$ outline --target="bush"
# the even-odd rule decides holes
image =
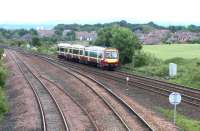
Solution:
[[[5,68],[1,65],[0,66],[0,86],[3,87],[4,87],[7,75],[7,72]]]
[[[4,88],[2,88],[6,86],[5,85],[7,75],[7,71],[5,67],[3,65],[1,60],[0,62],[0,119],[2,118],[4,114],[8,111],[8,105],[6,97]],[[0,52],[2,55],[2,49]]]
[[[148,53],[140,52],[141,51],[137,52],[133,59],[134,63],[134,66],[137,67],[145,66],[150,65],[158,65],[162,63],[162,61],[154,56],[154,55]]]
[[[184,64],[188,62],[186,59],[179,57],[174,57],[176,58],[172,58],[165,61],[166,64],[173,63],[180,64]]]
[[[4,54],[4,50],[2,49],[0,49],[0,60],[2,57],[3,52]]]
[[[159,64],[161,65],[151,66],[145,66],[134,69],[138,72],[141,72],[139,73],[147,76],[154,76],[163,77],[167,77],[168,75],[168,66],[163,64]]]
[[[3,90],[1,86],[0,89],[0,117],[2,117],[2,114],[6,113],[8,110],[8,106],[6,97],[4,89]]]

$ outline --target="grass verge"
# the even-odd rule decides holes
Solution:
[[[4,115],[4,114],[8,112],[8,103],[6,94],[5,89],[5,85],[8,72],[4,65],[3,66],[3,62],[4,61],[0,60],[0,120],[2,120]],[[1,53],[0,56],[2,56],[3,52],[2,50],[4,49],[1,49],[0,50]]]
[[[180,114],[180,113],[177,112],[176,119],[176,125],[181,128],[181,131],[200,131],[200,121],[194,120],[185,116]],[[157,109],[160,110],[158,111],[162,113],[161,114],[169,120],[172,121],[173,119],[173,110],[166,109],[162,108]]]
[[[148,53],[143,53],[140,53],[138,57],[137,54],[135,58],[133,61],[137,62],[142,63],[141,65],[137,66],[134,62],[129,64],[123,65],[121,69],[127,72],[145,76],[153,77],[161,79],[174,83],[187,86],[193,88],[195,88],[200,89],[200,69],[199,71],[200,65],[200,59],[196,58],[192,59],[187,59],[179,57],[163,60],[159,59],[152,55]],[[169,77],[169,63],[176,63],[177,65],[177,73],[176,77]]]

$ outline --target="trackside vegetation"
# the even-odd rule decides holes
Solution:
[[[6,69],[4,65],[3,64],[2,57],[3,51],[4,53],[3,49],[0,49],[0,59],[1,57],[0,64],[0,120],[1,120],[6,112],[8,112],[8,106],[5,90],[5,84],[7,76],[7,74],[8,74]]]
[[[140,51],[139,53],[138,51],[133,59],[133,62],[125,65],[120,68],[123,70],[140,75],[149,76],[149,77],[153,77],[169,81],[175,83],[187,86],[193,88],[195,88],[200,89],[200,69],[199,71],[200,65],[200,58],[188,59],[177,57],[165,60],[160,59],[155,56],[155,55],[148,53]],[[177,76],[170,78],[169,75],[169,63],[176,63],[178,67],[177,70]]]
[[[185,115],[181,115],[180,113],[177,113],[176,119],[176,123],[181,129],[179,130],[184,131],[200,131],[200,121],[194,120],[184,116]],[[173,110],[166,109],[160,108],[159,107],[159,111],[166,117],[171,121],[173,120]]]

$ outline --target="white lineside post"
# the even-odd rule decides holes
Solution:
[[[174,63],[170,63],[169,66],[169,76],[172,77],[176,76],[177,74],[177,64]]]
[[[174,109],[174,122],[173,122],[175,126],[176,122],[176,104],[175,102]]]
[[[172,92],[169,96],[169,101],[173,106],[174,104],[174,112],[173,123],[176,124],[176,106],[181,103],[181,94],[176,92]]]
[[[128,91],[128,87],[129,77],[126,77],[126,83],[127,89]]]

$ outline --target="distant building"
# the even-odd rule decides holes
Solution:
[[[23,35],[20,39],[25,41],[29,41],[29,43],[32,39],[32,35],[30,34],[27,34]]]
[[[76,39],[81,41],[84,40],[91,41],[96,39],[97,37],[97,33],[95,31],[89,32],[83,31],[79,31],[81,32],[75,32]]]
[[[167,39],[168,35],[170,32],[169,30],[163,30],[165,29],[160,30],[156,29],[149,32],[145,33],[142,33],[144,32],[138,30],[134,32],[135,34],[138,38],[141,43],[146,44],[158,44],[162,42],[163,40]]]
[[[37,31],[38,35],[41,37],[50,37],[54,35],[55,33],[55,31],[53,30],[40,29],[38,30]]]

